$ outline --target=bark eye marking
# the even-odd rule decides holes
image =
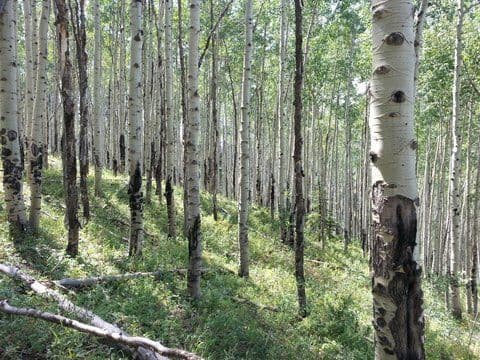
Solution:
[[[398,32],[394,32],[385,37],[385,41],[387,45],[399,46],[402,45],[405,39],[404,35],[402,33]]]
[[[374,163],[378,160],[378,155],[372,151],[371,150],[369,154],[371,162]]]
[[[418,148],[418,144],[416,140],[412,140],[410,143],[410,146],[412,150],[416,150]]]
[[[391,118],[395,118],[400,116],[400,113],[398,112],[392,112],[387,115]]]
[[[390,68],[386,65],[381,65],[377,67],[374,72],[375,74],[380,75],[387,74],[390,70]]]
[[[373,18],[374,20],[378,20],[385,17],[388,13],[388,10],[387,10],[382,7],[373,10]]]
[[[396,103],[401,103],[405,101],[406,99],[405,93],[404,92],[399,90],[399,91],[394,92],[391,97],[391,100]]]

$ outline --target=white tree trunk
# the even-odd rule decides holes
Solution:
[[[462,312],[460,301],[459,277],[461,269],[460,254],[461,238],[460,240],[461,210],[461,190],[460,186],[461,172],[461,141],[460,116],[460,93],[462,57],[462,33],[464,13],[463,6],[463,0],[457,0],[457,17],[455,47],[454,64],[454,74],[452,94],[453,94],[451,131],[452,143],[452,148],[450,164],[450,184],[449,188],[450,208],[451,223],[450,232],[450,239],[453,253],[451,259],[451,280],[452,314],[457,318],[461,318]]]
[[[141,254],[144,234],[143,223],[143,204],[142,181],[142,162],[143,132],[143,101],[142,56],[143,33],[142,20],[142,1],[131,0],[130,16],[131,42],[130,77],[129,82],[129,169],[130,176],[129,189],[131,221],[129,256],[136,256]]]
[[[48,21],[50,10],[50,0],[42,0],[42,10],[39,29],[38,42],[37,79],[36,80],[36,94],[34,104],[31,139],[29,152],[31,197],[30,220],[30,225],[33,231],[38,231],[40,217],[41,203],[42,176],[43,156],[43,126],[46,119],[46,111],[47,77],[47,61]]]
[[[173,190],[174,162],[175,153],[174,132],[173,95],[173,71],[172,48],[172,0],[165,0],[165,67],[166,79],[165,84],[166,106],[165,112],[166,130],[166,182],[165,193],[167,205],[168,221],[168,233],[169,237],[174,237],[176,233],[175,216],[175,207]]]
[[[186,214],[185,223],[186,227],[185,232],[188,239],[189,257],[188,280],[188,291],[190,296],[196,299],[200,298],[201,253],[202,255],[201,232],[200,195],[199,141],[200,127],[200,99],[198,85],[198,61],[199,55],[198,51],[200,31],[200,0],[190,0],[190,22],[189,43],[188,72],[188,123],[186,127],[185,158],[185,185],[187,188]]]
[[[95,38],[94,61],[94,72],[93,111],[94,133],[93,139],[94,141],[93,153],[94,157],[95,175],[94,189],[95,195],[100,196],[102,193],[102,172],[104,161],[104,138],[105,134],[103,113],[102,108],[102,94],[101,90],[102,86],[102,44],[100,20],[101,10],[99,0],[94,0],[93,7],[94,16]]]
[[[250,130],[249,115],[251,63],[253,34],[252,0],[247,0],[245,10],[245,44],[242,86],[241,123],[240,136],[241,140],[240,153],[240,177],[239,181],[240,187],[239,216],[239,224],[238,235],[240,254],[240,259],[239,276],[244,277],[249,277],[248,220],[249,197],[250,185],[250,153],[249,144]]]
[[[373,41],[373,71],[370,88],[371,93],[370,122],[371,146],[370,157],[372,164],[372,218],[375,231],[372,256],[373,272],[372,284],[375,337],[375,359],[424,359],[424,323],[420,282],[421,269],[413,256],[416,244],[416,208],[418,201],[416,174],[416,153],[417,143],[415,139],[413,114],[415,97],[414,82],[415,60],[413,22],[413,4],[411,0],[400,2],[393,0],[372,0],[373,19],[372,23]]]
[[[281,0],[280,45],[280,63],[278,99],[278,110],[279,134],[278,136],[280,140],[279,155],[278,200],[278,205],[281,237],[282,241],[286,240],[287,213],[285,196],[286,188],[286,165],[287,161],[286,152],[286,141],[285,137],[286,127],[285,111],[286,91],[285,81],[286,65],[287,30],[286,22],[287,18],[286,14],[287,6],[286,0]]]
[[[20,145],[20,141],[18,128],[19,124],[19,117],[17,105],[17,58],[15,42],[16,34],[16,20],[14,16],[14,8],[17,4],[16,1],[11,0],[4,3],[3,11],[0,15],[0,110],[1,115],[0,119],[0,130],[1,158],[3,166],[3,184],[5,195],[5,201],[8,221],[12,227],[20,230],[24,230],[27,224],[23,194],[23,184],[22,175],[23,171],[21,162]]]

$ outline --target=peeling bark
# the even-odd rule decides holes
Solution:
[[[415,256],[417,225],[416,207],[418,203],[418,197],[416,177],[416,149],[409,145],[415,140],[413,112],[415,94],[414,83],[415,61],[413,22],[413,5],[411,1],[398,2],[393,0],[372,0],[373,28],[373,69],[378,69],[380,65],[390,69],[387,76],[384,71],[373,71],[370,86],[370,118],[369,122],[371,143],[372,218],[374,231],[372,255],[373,274],[372,283],[375,341],[375,359],[425,359],[424,342],[423,294],[420,286],[421,276],[421,269]],[[387,116],[393,113],[397,114],[393,119]]]

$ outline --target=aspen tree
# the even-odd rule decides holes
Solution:
[[[93,149],[95,172],[94,190],[96,196],[102,196],[102,174],[104,150],[104,137],[105,133],[104,126],[104,119],[102,113],[102,95],[101,91],[102,81],[102,35],[100,21],[101,13],[101,9],[99,0],[94,0],[93,4],[95,41],[94,52],[94,74],[93,111],[94,133],[93,135],[94,143]]]
[[[218,139],[219,141],[218,123],[217,84],[217,45],[216,47],[217,33],[214,29],[211,39],[211,49],[212,53],[211,60],[211,88],[210,92],[211,102],[211,114],[213,138],[211,152],[210,156],[212,160],[211,163],[210,183],[212,195],[212,209],[214,220],[218,220],[217,198],[218,166]],[[214,1],[210,0],[210,17],[212,28],[213,26],[213,7]]]
[[[78,219],[77,213],[78,201],[78,193],[76,181],[77,168],[75,137],[75,103],[73,94],[72,77],[72,66],[70,58],[68,23],[68,11],[65,0],[55,0],[56,10],[56,25],[58,48],[58,65],[59,75],[61,79],[61,92],[63,104],[63,121],[64,125],[63,138],[63,157],[66,214],[66,221],[68,228],[68,239],[66,251],[68,255],[75,256],[78,254],[79,232],[80,225]]]
[[[131,36],[129,90],[129,109],[128,113],[129,119],[129,170],[130,178],[128,191],[129,195],[130,209],[131,218],[129,256],[136,256],[141,255],[144,235],[143,222],[143,204],[142,181],[142,153],[143,141],[142,137],[143,131],[143,94],[142,53],[143,37],[142,16],[142,0],[131,0],[130,15],[130,22]]]
[[[0,133],[1,157],[3,168],[3,183],[7,216],[10,226],[14,229],[22,231],[26,229],[27,223],[23,193],[23,179],[22,181],[23,170],[21,162],[19,127],[19,115],[17,105],[17,58],[15,42],[16,32],[16,19],[14,13],[14,6],[17,6],[16,1],[10,0],[3,4],[4,8],[0,10],[0,112],[2,115],[0,118]]]
[[[75,1],[74,6],[69,0],[72,27],[74,34],[76,46],[76,54],[78,74],[79,95],[80,99],[79,104],[80,120],[78,153],[79,151],[79,166],[80,178],[79,185],[80,195],[83,211],[83,217],[88,221],[90,217],[90,207],[88,193],[88,188],[87,179],[89,170],[88,147],[88,121],[89,117],[88,90],[88,79],[87,68],[88,56],[86,50],[86,29],[85,6],[85,0],[80,0],[79,2]]]
[[[239,221],[238,236],[240,255],[239,277],[249,277],[249,255],[248,224],[248,219],[250,176],[250,151],[249,147],[250,127],[249,117],[251,62],[253,34],[252,0],[246,0],[245,5],[245,42],[242,87],[241,112],[240,145],[240,174],[239,185],[240,189],[239,212]]]
[[[33,31],[37,30],[32,28],[32,17],[33,19],[32,11],[31,0],[23,0],[24,16],[25,40],[25,95],[24,114],[26,125],[25,139],[27,144],[30,140],[35,92],[35,87],[34,62],[34,55],[33,42]]]
[[[166,132],[166,172],[165,195],[167,205],[168,223],[168,233],[169,237],[175,237],[176,233],[175,214],[175,206],[173,188],[173,178],[175,169],[174,162],[175,151],[174,134],[173,93],[173,70],[172,47],[172,0],[165,0],[165,72],[166,76],[165,81],[166,108],[165,110]]]
[[[302,161],[302,148],[303,144],[302,129],[302,92],[303,70],[302,28],[302,4],[301,0],[295,0],[295,63],[294,102],[294,151],[293,156],[294,160],[295,182],[295,259],[295,274],[297,285],[297,293],[299,305],[299,314],[302,318],[307,316],[307,308],[305,288],[304,261],[304,229],[305,203],[303,189],[303,179],[304,175]]]
[[[31,141],[29,145],[30,181],[31,195],[30,224],[31,228],[34,232],[38,231],[40,218],[42,181],[43,155],[44,146],[43,141],[43,125],[46,120],[45,111],[46,105],[47,83],[47,58],[48,24],[50,9],[50,0],[42,0],[42,9],[38,37],[38,42],[36,88],[36,93],[33,111]]]
[[[424,322],[422,306],[423,297],[420,285],[421,270],[413,255],[415,251],[417,218],[416,213],[416,204],[418,200],[415,163],[417,143],[415,139],[413,113],[415,96],[414,83],[415,60],[413,22],[413,5],[411,1],[372,0],[373,72],[370,85],[371,100],[370,111],[371,160],[372,202],[372,217],[375,234],[372,253],[373,273],[372,285],[375,335],[375,359],[424,359]]]
[[[450,164],[450,184],[449,189],[450,211],[451,224],[450,229],[450,238],[452,250],[451,267],[450,279],[451,287],[451,296],[452,306],[451,310],[454,317],[458,318],[462,318],[462,310],[460,300],[460,290],[459,279],[461,268],[460,257],[461,237],[460,239],[461,191],[460,183],[461,175],[461,147],[460,114],[460,95],[462,56],[462,34],[464,14],[463,4],[463,0],[457,0],[456,10],[457,16],[455,44],[454,65],[454,75],[452,91],[453,100],[452,107],[451,133],[452,145]]]
[[[278,136],[280,140],[279,153],[279,170],[278,191],[279,195],[278,199],[278,203],[280,226],[280,236],[282,241],[286,243],[287,235],[287,221],[288,217],[285,198],[286,196],[286,170],[285,166],[286,162],[286,142],[285,138],[286,128],[285,112],[286,90],[285,82],[286,68],[286,51],[287,43],[286,16],[287,4],[286,0],[281,0],[280,39],[279,92],[278,90],[278,110],[279,134]]]
[[[189,51],[188,64],[188,121],[186,129],[185,154],[185,186],[187,187],[186,216],[185,223],[186,227],[185,231],[188,241],[189,258],[188,275],[187,279],[188,293],[193,299],[197,299],[201,296],[200,285],[202,244],[201,239],[200,189],[199,146],[200,124],[200,100],[198,84],[198,64],[199,54],[198,50],[200,33],[200,0],[190,0],[190,9]]]

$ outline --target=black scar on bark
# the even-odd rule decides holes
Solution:
[[[378,160],[378,156],[375,152],[371,151],[370,150],[369,154],[371,162],[374,163]]]
[[[188,244],[189,252],[190,257],[193,253],[198,247],[198,241],[200,237],[200,229],[201,219],[199,214],[195,218],[193,223],[191,227],[188,231],[188,238],[189,242]]]
[[[386,44],[394,46],[398,46],[402,45],[405,39],[404,35],[402,33],[398,32],[394,32],[390,34],[385,38],[385,40]]]
[[[9,149],[5,147],[2,148],[1,156],[6,157],[10,156],[12,153],[13,152]]]
[[[9,130],[7,133],[7,134],[9,141],[14,141],[17,137],[17,132],[13,130]]]
[[[133,176],[130,180],[129,185],[128,193],[130,196],[130,205],[132,210],[142,210],[142,201],[143,195],[141,191],[142,179],[140,166],[140,162],[137,162]]]
[[[406,99],[405,93],[403,91],[397,90],[399,91],[394,92],[391,97],[391,100],[396,103],[403,103]]]

